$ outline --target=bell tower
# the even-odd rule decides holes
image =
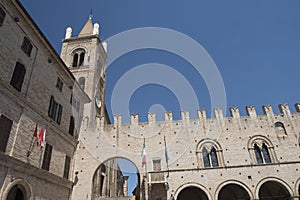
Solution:
[[[97,117],[104,116],[104,120],[107,122],[109,121],[105,106],[105,96],[106,74],[106,61],[107,57],[106,48],[106,44],[102,42],[99,36],[99,24],[93,24],[91,15],[77,37],[72,35],[72,27],[67,27],[65,37],[62,42],[61,57],[76,79],[81,87],[91,99],[90,103],[79,106],[84,106],[82,127],[83,129],[96,127],[96,121]]]

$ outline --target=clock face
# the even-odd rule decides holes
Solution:
[[[101,108],[101,96],[99,92],[97,90],[95,97],[95,103],[98,108]]]

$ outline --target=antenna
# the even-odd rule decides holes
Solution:
[[[90,9],[90,13],[89,18],[92,18],[93,17],[92,10],[93,9]]]

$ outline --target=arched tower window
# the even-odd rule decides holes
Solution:
[[[198,144],[196,154],[197,152],[197,156],[198,162],[199,167],[209,168],[210,167],[215,167],[224,166],[224,162],[222,152],[222,150],[219,144],[216,142],[212,140],[204,140]]]
[[[85,78],[84,77],[80,77],[78,80],[78,82],[80,86],[84,91],[85,89]]]
[[[84,65],[85,51],[84,49],[75,49],[77,50],[73,51],[72,56],[73,54],[73,58],[72,67],[79,67]]]
[[[258,164],[264,164],[273,163],[277,161],[273,146],[271,142],[266,138],[262,136],[254,136],[248,143],[248,151],[249,151],[252,162]]]
[[[282,137],[287,136],[287,133],[283,123],[281,122],[276,122],[275,125],[275,131],[277,135],[277,137]]]

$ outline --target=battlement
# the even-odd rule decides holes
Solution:
[[[275,114],[271,105],[263,105],[262,107],[263,115],[257,115],[256,108],[253,106],[246,106],[246,110],[247,116],[241,116],[240,112],[238,107],[230,107],[229,109],[230,113],[230,117],[225,117],[221,108],[217,108],[213,110],[214,118],[207,118],[206,110],[201,109],[197,111],[198,118],[193,120],[205,121],[209,120],[216,120],[221,122],[228,118],[236,119],[243,118],[248,118],[254,120],[259,117],[266,117],[275,120],[275,117],[279,115],[283,117],[292,117],[292,114],[288,105],[286,104],[279,104],[278,106],[280,114]],[[153,125],[157,122],[165,122],[165,123],[173,121],[173,116],[172,112],[165,112],[164,117],[164,121],[156,121],[156,113],[148,113],[148,122],[139,122],[139,114],[131,114],[131,125],[137,125],[142,123],[145,124]],[[181,111],[181,118],[179,121],[185,122],[190,120],[190,115],[188,111]],[[114,115],[114,126],[121,125],[122,123],[122,115]],[[296,111],[296,113],[300,113],[300,103],[296,103],[294,106]]]

